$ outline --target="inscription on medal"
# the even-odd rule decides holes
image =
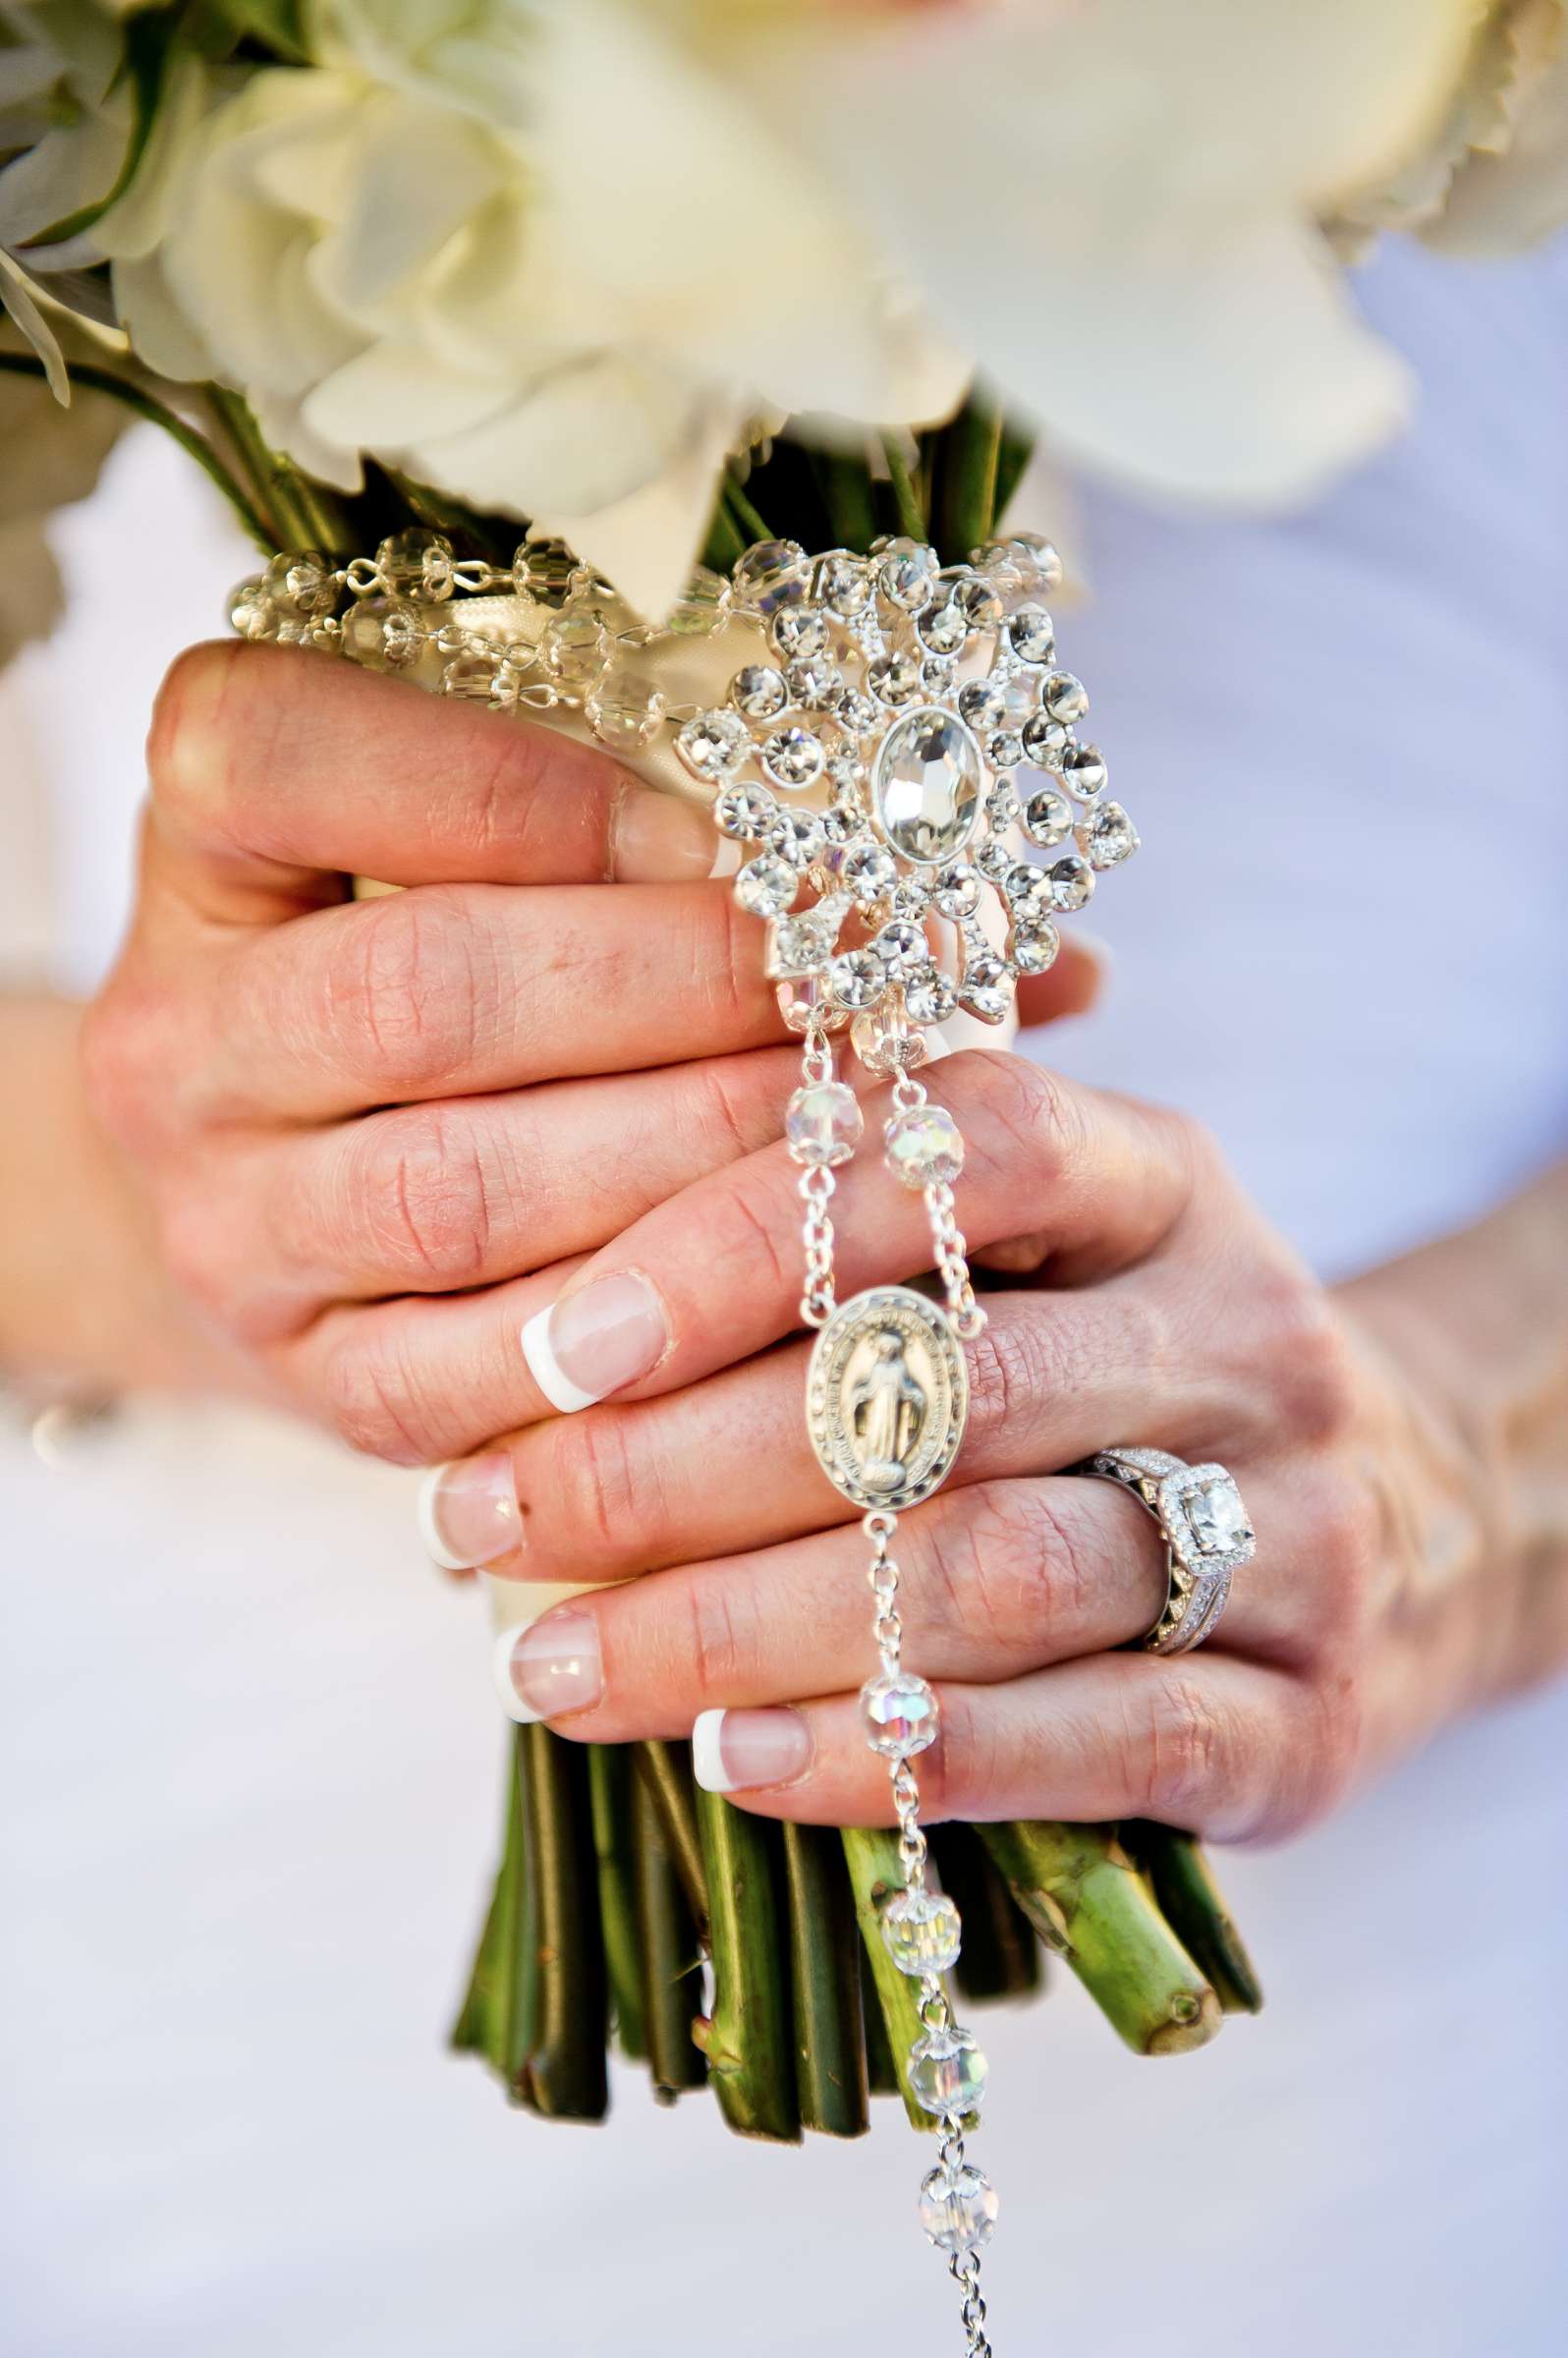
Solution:
[[[846,1302],[818,1334],[809,1370],[808,1408],[812,1445],[825,1473],[839,1490],[860,1507],[900,1511],[929,1496],[947,1477],[961,1442],[968,1407],[968,1374],[961,1347],[943,1311],[921,1295],[904,1287],[870,1289]]]

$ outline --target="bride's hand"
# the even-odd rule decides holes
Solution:
[[[412,1465],[474,1449],[507,1421],[495,1405],[529,1389],[520,1334],[577,1264],[668,1196],[774,1138],[798,1061],[757,959],[756,930],[712,873],[718,840],[704,814],[644,787],[596,749],[307,653],[235,644],[200,646],[177,661],[162,691],[149,742],[150,794],[138,906],[124,956],[83,1028],[87,1100],[150,1204],[158,1249],[247,1378],[372,1452]],[[608,1391],[651,1355],[635,1290],[575,1345],[583,1383]],[[1082,955],[1042,978],[1036,1015],[1087,1002],[1093,963]],[[484,1497],[446,1512],[456,1554],[497,1544]],[[354,872],[411,888],[373,900],[349,899]]]
[[[973,1249],[1036,1231],[1008,1257],[1030,1285],[988,1295],[989,1325],[973,1347],[969,1434],[949,1488],[900,1521],[905,1662],[937,1685],[943,1734],[919,1770],[932,1815],[1100,1820],[1141,1814],[1229,1837],[1277,1833],[1321,1812],[1359,1771],[1522,1670],[1530,1647],[1515,1573],[1526,1529],[1504,1511],[1502,1389],[1442,1322],[1466,1287],[1529,1343],[1530,1303],[1561,1285],[1540,1218],[1517,1251],[1493,1239],[1466,1277],[1417,1263],[1345,1300],[1319,1288],[1242,1193],[1207,1138],[1177,1115],[1063,1083],[1014,1055],[954,1055],[929,1080],[969,1142],[958,1212]],[[699,1733],[699,1773],[764,1813],[840,1825],[888,1819],[886,1766],[868,1750],[856,1691],[873,1668],[866,1539],[813,1461],[802,1418],[807,1343],[789,1339],[802,1283],[798,1172],[777,1144],[694,1183],[581,1270],[532,1350],[543,1393],[515,1404],[536,1419],[557,1387],[548,1346],[588,1319],[597,1289],[643,1289],[658,1347],[632,1397],[531,1424],[509,1445],[526,1541],[496,1571],[520,1579],[631,1580],[555,1607],[516,1640],[506,1664],[520,1715],[592,1741]],[[1179,1659],[1127,1649],[1154,1624],[1166,1596],[1163,1544],[1150,1517],[1113,1485],[1060,1472],[1100,1447],[1148,1443],[1233,1470],[1259,1538],[1211,1642]],[[882,1168],[874,1102],[862,1153],[836,1175],[839,1293],[905,1278],[930,1259],[924,1205]]]

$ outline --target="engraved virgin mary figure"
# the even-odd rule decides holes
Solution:
[[[877,1492],[899,1489],[925,1421],[926,1395],[908,1366],[903,1337],[896,1327],[886,1326],[876,1331],[872,1363],[863,1377],[851,1388],[848,1404],[850,1422],[867,1488]]]

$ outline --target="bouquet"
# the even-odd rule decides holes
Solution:
[[[1055,550],[1006,518],[1034,451],[1164,495],[1259,506],[1300,498],[1397,427],[1408,395],[1400,363],[1356,320],[1341,263],[1389,226],[1464,249],[1550,221],[1564,196],[1558,0],[1165,6],[764,6],[761,0],[41,0],[0,8],[0,292],[14,322],[0,353],[6,394],[76,404],[91,477],[113,404],[171,432],[226,495],[265,561],[235,592],[230,620],[246,637],[315,648],[588,735],[704,807],[755,853],[740,874],[808,1068],[790,1116],[809,1214],[808,1321],[834,1335],[828,1198],[848,1111],[826,1040],[846,1029],[870,1069],[899,1076],[902,1147],[932,1209],[938,1351],[980,1318],[951,1210],[960,1155],[916,1083],[921,1029],[955,1012],[1005,1022],[1014,982],[1054,956],[1055,923],[1138,844],[1054,651]],[[773,2138],[864,2131],[872,2090],[899,2091],[917,2126],[944,2125],[922,2215],[963,2286],[969,2348],[986,2349],[976,2269],[995,2202],[962,2151],[981,2083],[948,2003],[1031,1994],[1056,1952],[1138,2052],[1196,2049],[1260,1994],[1200,1847],[1169,1826],[921,1825],[915,1770],[931,1695],[901,1668],[890,1511],[923,1498],[895,1407],[877,1462],[828,1434],[823,1469],[868,1515],[882,1675],[866,1694],[900,1830],[770,1825],[695,1784],[687,1746],[583,1747],[520,1726],[508,1762],[502,1864],[454,2037],[536,2113],[599,2118],[611,2037],[666,2100],[707,2087],[733,2129]],[[960,761],[982,740],[986,841],[963,875],[917,845],[913,876],[881,788],[891,760]],[[929,952],[938,916],[964,936],[956,983]],[[978,912],[994,885],[1006,945]]]

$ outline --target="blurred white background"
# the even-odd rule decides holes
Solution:
[[[0,1443],[0,1513],[9,1556],[0,1663],[2,2344],[26,2358],[412,2357],[463,2347],[772,2358],[822,2345],[937,2358],[954,2344],[951,2289],[911,2217],[919,2149],[885,2106],[863,2144],[783,2152],[729,2142],[704,2099],[663,2115],[630,2076],[602,2133],[512,2116],[476,2066],[442,2051],[491,1857],[500,1759],[477,1606],[425,1568],[411,1524],[412,1482],[297,1430],[232,1411],[139,1408],[53,1473],[11,1431]],[[1160,523],[1092,500],[1084,535],[1099,602],[1065,623],[1148,848],[1104,916],[1120,970],[1109,1009],[1040,1052],[1198,1103],[1274,1211],[1333,1267],[1463,1217],[1530,1168],[1564,1128],[1565,625],[1568,273],[1561,254],[1475,278],[1424,260],[1379,267],[1371,298],[1430,379],[1419,432],[1308,521],[1271,528]],[[1558,1692],[1467,1726],[1291,1850],[1223,1862],[1270,2004],[1198,2056],[1152,2065],[1127,2056],[1065,1974],[1041,2007],[984,2019],[995,2078],[984,2148],[1005,2211],[986,2273],[999,2349],[1112,2358],[1546,2358],[1562,2348],[1563,1990],[1568,1987],[1568,1696]],[[75,603],[68,629],[3,680],[8,951],[46,946],[60,981],[89,986],[122,923],[147,704],[168,656],[214,627],[244,556],[171,449],[139,432],[62,534]],[[1477,894],[1471,853],[1496,803],[1506,814]]]

